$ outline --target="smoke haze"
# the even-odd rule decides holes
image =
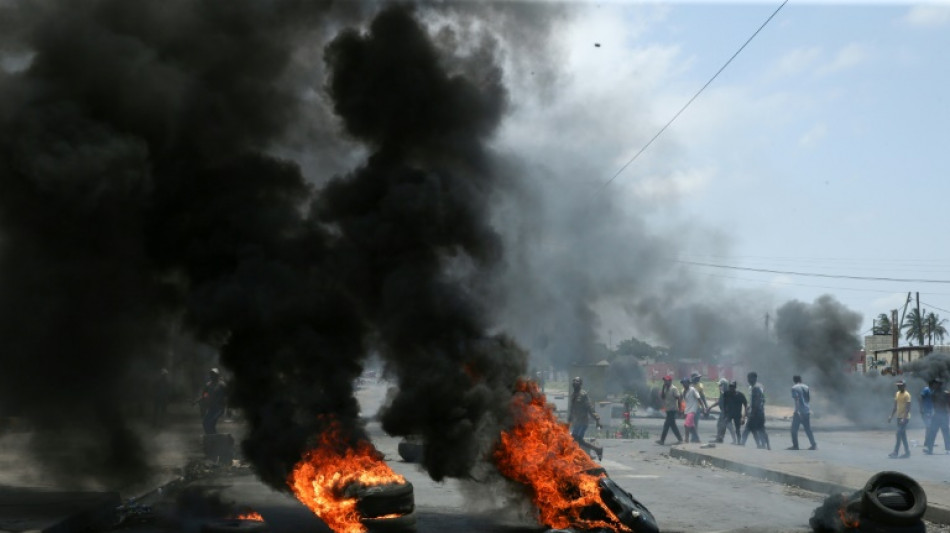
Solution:
[[[773,340],[761,325],[763,314],[777,305],[766,292],[733,292],[675,262],[680,251],[729,253],[728,237],[699,227],[678,210],[683,193],[673,143],[643,157],[633,186],[603,186],[633,142],[653,134],[659,125],[640,97],[648,92],[664,53],[622,57],[607,46],[594,56],[589,36],[576,34],[574,22],[588,13],[569,6],[513,3],[428,5],[310,2],[115,2],[0,4],[0,346],[11,370],[0,376],[0,399],[5,409],[28,417],[37,426],[35,454],[67,483],[130,482],[144,475],[149,463],[127,417],[127,402],[137,394],[132,369],[159,369],[174,326],[216,348],[232,377],[232,402],[249,420],[244,450],[264,481],[278,488],[329,414],[343,422],[353,439],[363,436],[352,388],[368,353],[379,353],[400,388],[382,414],[383,428],[392,435],[421,435],[428,444],[423,464],[434,479],[471,475],[504,424],[513,383],[531,365],[589,363],[604,325],[620,321],[680,357],[739,357],[782,370],[812,369],[817,388],[830,390],[841,371],[831,361],[854,347],[858,317],[829,298],[810,305],[791,302],[778,312]],[[605,76],[592,83],[625,83],[630,101],[617,102],[571,72],[589,61]]]

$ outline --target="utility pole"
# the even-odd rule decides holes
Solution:
[[[891,313],[891,326],[892,344],[892,348],[897,348],[899,344],[898,331],[898,318],[897,311],[895,308]]]
[[[764,318],[765,331],[767,335],[768,334],[770,326],[770,315],[767,311]]]
[[[898,367],[898,353],[899,337],[898,339],[899,330],[897,310],[895,308],[892,312],[891,324],[892,338],[892,358],[891,365],[894,370]],[[904,308],[906,311],[906,302]]]

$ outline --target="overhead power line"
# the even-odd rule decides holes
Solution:
[[[651,139],[626,163],[609,179],[601,186],[601,189],[605,188],[611,183],[653,143],[691,104],[725,69],[779,12],[789,0],[784,0],[775,10],[706,83],[697,91]]]
[[[921,302],[921,304],[931,309],[933,309],[944,312],[950,313],[950,310],[944,309],[931,304],[925,302]]]
[[[734,270],[766,273],[813,277],[837,279],[844,279],[868,281],[878,281],[912,283],[923,283],[950,284],[950,280],[926,279],[900,278],[844,275],[789,271],[769,269],[745,267],[709,263],[675,260],[675,262],[688,265]]]

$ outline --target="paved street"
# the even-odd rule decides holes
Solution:
[[[826,494],[803,489],[797,479],[831,479],[831,484],[859,487],[874,473],[886,469],[904,472],[925,485],[931,504],[950,506],[950,485],[946,480],[950,465],[950,455],[925,456],[915,447],[911,459],[895,460],[886,458],[893,444],[893,433],[887,429],[856,431],[836,419],[816,420],[817,451],[789,451],[788,421],[774,418],[768,422],[773,451],[724,445],[705,450],[697,444],[665,446],[655,444],[662,420],[654,418],[634,418],[634,425],[651,433],[648,439],[599,439],[605,450],[602,464],[611,477],[653,511],[663,531],[809,531],[808,520]],[[370,420],[386,394],[386,383],[369,383],[357,391],[370,434],[393,468],[414,484],[419,532],[452,530],[459,533],[534,532],[540,529],[531,517],[531,508],[510,484],[452,480],[436,484],[416,465],[402,461],[397,454],[398,439],[383,434],[377,422]],[[237,469],[199,478],[190,484],[213,500],[219,498],[237,508],[253,508],[263,513],[273,531],[327,531],[294,498],[264,486],[246,469]],[[155,477],[144,484],[153,488],[177,475],[187,460],[199,456],[199,429],[196,421],[186,412],[162,432],[157,432],[148,444],[158,463]],[[48,485],[23,458],[22,448],[30,435],[14,432],[0,438],[0,461],[5,467],[2,480],[4,484]],[[120,530],[131,532],[199,531],[201,522],[181,518],[187,513],[178,499],[152,493],[150,501],[167,519],[126,525]],[[712,436],[714,420],[702,420],[699,431],[704,440]],[[145,486],[126,488],[121,494],[126,498],[147,492]],[[747,474],[765,471],[784,473],[771,481]],[[239,434],[239,423],[223,423],[221,429]],[[950,527],[929,523],[929,531],[950,532]],[[920,431],[913,430],[910,439],[921,441]]]

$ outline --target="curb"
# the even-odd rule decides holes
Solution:
[[[743,463],[679,448],[671,447],[670,452],[670,457],[683,459],[695,464],[705,463],[716,467],[741,473],[762,479],[794,486],[814,492],[823,494],[842,493],[852,493],[864,487],[851,487],[761,467],[749,465]],[[950,524],[950,508],[940,505],[935,505],[929,501],[924,515],[924,519],[937,524]]]

